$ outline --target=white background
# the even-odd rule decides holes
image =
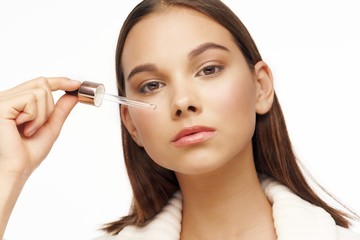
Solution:
[[[273,70],[277,92],[285,114],[291,138],[299,158],[318,181],[347,206],[360,213],[359,175],[360,99],[360,14],[358,0],[308,0],[302,1],[268,0],[224,0],[240,17],[252,34],[264,58]],[[28,239],[46,240],[75,239],[91,239],[102,233],[96,230],[104,223],[114,220],[127,213],[130,204],[131,194],[122,158],[119,117],[116,104],[106,102],[99,108],[78,104],[68,119],[58,140],[47,158],[27,183],[17,203],[6,232],[6,238],[11,240]],[[83,81],[87,80],[103,83],[109,93],[116,93],[114,55],[118,33],[124,19],[138,1],[117,1],[66,0],[60,1],[36,0],[0,0],[0,91],[39,76],[64,76]]]

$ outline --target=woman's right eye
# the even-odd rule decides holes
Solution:
[[[140,90],[140,92],[145,93],[151,93],[156,91],[165,86],[165,84],[161,82],[157,81],[152,81],[141,85]]]

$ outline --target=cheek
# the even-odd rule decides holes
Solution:
[[[168,154],[167,147],[171,140],[171,135],[170,137],[167,130],[171,127],[169,122],[167,121],[166,114],[162,108],[158,108],[153,112],[138,112],[132,115],[134,124],[137,130],[137,133],[142,145],[142,146],[150,157],[155,162],[161,166],[171,169],[167,160],[172,156]]]
[[[156,110],[147,111],[134,109],[131,113],[134,125],[137,131],[137,135],[141,143],[141,144],[152,158],[154,157],[153,155],[155,151],[155,153],[164,146],[164,142],[169,138],[170,139],[167,135],[167,131],[163,131],[168,128],[169,128],[169,124],[165,120],[164,114],[161,108],[157,108]]]
[[[143,144],[151,140],[149,139],[155,137],[156,137],[157,134],[160,134],[159,127],[159,114],[156,112],[159,110],[141,110],[135,109],[129,114],[131,114],[133,121],[135,127],[137,131],[137,134],[139,138]]]
[[[229,139],[235,138],[233,142],[235,144],[244,144],[249,141],[251,141],[251,139],[255,130],[256,118],[256,88],[251,77],[238,77],[217,88],[216,93],[208,100],[210,101],[209,106],[213,106],[213,111],[217,116],[216,118],[218,122],[224,125],[222,128],[225,134],[224,136]]]
[[[247,77],[238,77],[231,80],[226,84],[219,84],[216,89],[216,91],[211,91],[211,94],[208,94],[207,98],[212,106],[216,107],[216,111],[221,115],[226,116],[235,115],[239,115],[245,117],[253,117],[256,113],[255,105],[256,103],[256,90],[251,78]]]

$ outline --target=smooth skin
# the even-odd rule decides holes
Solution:
[[[0,92],[0,196],[0,239],[2,239],[8,220],[21,191],[24,185],[31,174],[45,158],[59,135],[64,122],[71,111],[78,101],[77,98],[69,95],[62,96],[55,105],[52,92],[57,90],[74,91],[80,87],[80,82],[61,77],[57,78],[47,78],[41,77],[24,83],[11,89]]]
[[[122,106],[121,111],[122,120],[133,138],[139,146],[143,146],[152,159],[160,165],[175,172],[181,187],[183,198],[183,212],[181,236],[182,240],[217,239],[252,239],[271,240],[276,238],[272,215],[272,209],[261,187],[255,168],[251,140],[254,132],[256,115],[268,112],[272,105],[274,94],[272,75],[267,65],[261,61],[256,64],[253,70],[249,69],[244,57],[228,31],[213,20],[191,9],[170,7],[148,16],[135,25],[130,32],[125,43],[122,60],[126,84],[126,93],[128,97],[156,104],[158,108],[150,113]],[[176,140],[179,132],[193,130],[197,133]]]

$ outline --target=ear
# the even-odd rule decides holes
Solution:
[[[142,147],[143,146],[138,134],[138,132],[134,124],[129,111],[128,107],[126,106],[121,105],[120,108],[120,113],[121,119],[126,128],[130,134],[130,135],[135,142],[136,142],[138,146]]]
[[[259,114],[266,114],[271,108],[273,103],[274,97],[273,77],[270,69],[266,63],[262,61],[260,61],[255,64],[254,69],[256,81],[256,89],[257,93],[256,100],[256,112]]]

